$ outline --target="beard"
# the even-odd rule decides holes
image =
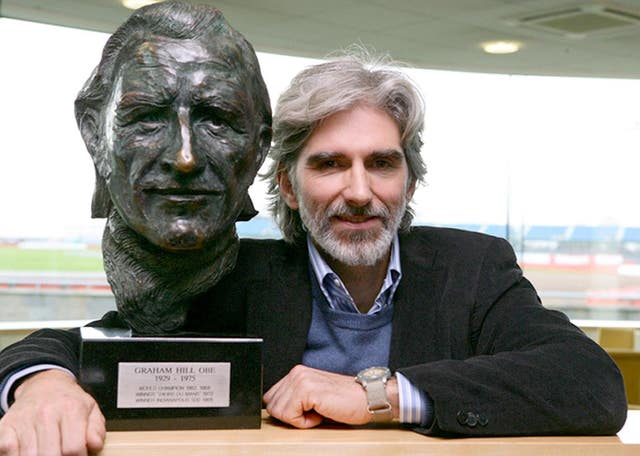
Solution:
[[[401,201],[390,208],[382,204],[376,205],[372,203],[359,207],[353,207],[341,201],[337,201],[331,204],[325,209],[317,205],[307,204],[302,194],[297,195],[300,216],[312,239],[322,250],[336,260],[349,266],[373,266],[387,254],[396,233],[401,223],[407,207],[407,198],[403,192]],[[351,216],[378,217],[382,223],[382,228],[378,227],[360,230],[351,230],[347,233],[338,233],[332,228],[331,218],[336,216]]]

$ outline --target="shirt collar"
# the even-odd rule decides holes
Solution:
[[[340,278],[330,267],[322,257],[316,247],[313,243],[310,236],[307,234],[307,245],[311,267],[319,285],[324,295],[332,309],[347,312],[359,312],[354,302]],[[373,305],[367,314],[374,314],[386,307],[391,305],[395,291],[401,278],[401,270],[399,248],[399,239],[395,233],[391,246],[390,259],[386,275],[380,290]]]

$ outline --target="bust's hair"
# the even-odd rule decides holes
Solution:
[[[279,171],[287,172],[291,182],[296,189],[295,170],[298,157],[312,134],[322,121],[333,114],[361,105],[377,108],[389,115],[398,125],[401,136],[401,143],[409,169],[409,184],[422,182],[426,172],[426,167],[420,154],[422,143],[421,137],[424,121],[424,103],[421,93],[415,85],[404,73],[393,67],[389,59],[372,57],[367,52],[359,51],[306,69],[297,75],[280,97],[275,108],[273,131],[273,142],[270,152],[272,163],[263,176],[268,181],[269,207],[286,241],[294,242],[304,236],[305,230],[298,212],[290,208],[283,199],[278,188],[277,175]],[[412,209],[408,205],[399,229],[404,230],[409,228],[413,217]]]
[[[220,56],[231,69],[246,75],[257,119],[269,128],[271,124],[271,109],[267,88],[261,74],[258,60],[252,45],[238,32],[229,25],[220,11],[209,5],[172,1],[153,4],[136,10],[110,37],[104,47],[101,59],[75,100],[75,117],[82,132],[84,122],[90,121],[96,138],[99,134],[100,115],[108,102],[122,62],[121,51],[131,45],[143,42],[157,37],[182,40],[195,39],[205,42],[222,38],[226,38],[236,46],[224,46],[226,54]],[[96,187],[92,209],[92,217],[106,217],[111,207],[111,203],[102,174],[96,168]],[[102,152],[93,150],[91,146],[87,144],[91,154]],[[86,144],[87,139],[83,133]]]

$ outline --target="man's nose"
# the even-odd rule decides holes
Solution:
[[[357,164],[353,164],[345,175],[346,180],[343,192],[343,196],[346,202],[351,205],[360,207],[368,204],[371,200],[373,195],[371,190],[370,177],[364,165],[359,163]]]
[[[175,169],[180,173],[186,174],[194,172],[198,167],[198,159],[194,153],[193,149],[192,138],[191,123],[188,110],[184,109],[180,109],[178,113],[178,142],[172,162]]]

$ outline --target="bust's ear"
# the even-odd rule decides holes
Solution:
[[[104,155],[104,150],[101,145],[99,128],[98,113],[94,110],[86,109],[78,119],[78,124],[80,132],[86,147],[94,163],[95,171],[95,187],[92,200],[91,213],[92,218],[107,218],[112,207],[112,202],[107,188],[106,179],[110,173],[110,168]]]
[[[95,180],[95,187],[91,207],[91,218],[107,218],[113,206],[113,204],[107,187],[106,180],[101,176],[96,167]]]
[[[80,132],[88,152],[91,155],[97,175],[99,174],[104,179],[108,178],[110,171],[110,166],[107,159],[101,137],[100,125],[101,125],[98,111],[90,108],[84,111],[78,119],[78,124]]]
[[[88,151],[94,160],[95,161],[99,142],[97,114],[94,110],[85,110],[78,119],[78,126],[85,145]]]
[[[258,148],[256,160],[256,170],[260,168],[266,158],[271,145],[272,135],[272,127],[266,124],[261,124],[258,139]]]

